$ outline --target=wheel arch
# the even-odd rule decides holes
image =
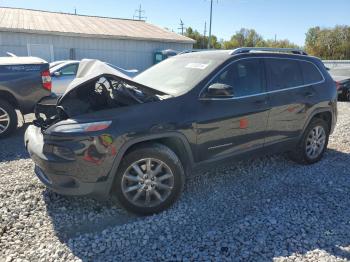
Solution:
[[[14,108],[19,109],[20,109],[19,103],[18,102],[14,95],[8,91],[0,90],[0,99],[2,99],[6,101],[11,104]]]
[[[308,118],[304,125],[301,135],[301,137],[310,123],[314,118],[318,118],[322,119],[327,122],[329,129],[330,134],[332,131],[333,115],[331,109],[327,108],[321,108],[316,110],[315,110]]]
[[[184,167],[186,173],[193,168],[194,164],[194,160],[192,151],[189,142],[183,134],[176,132],[171,132],[162,134],[151,135],[133,139],[127,142],[122,146],[117,155],[110,172],[107,183],[108,187],[107,192],[109,193],[112,187],[113,182],[121,162],[124,156],[129,152],[147,144],[158,143],[162,144],[170,148],[179,158]]]

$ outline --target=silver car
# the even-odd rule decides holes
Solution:
[[[52,79],[52,91],[55,95],[60,96],[65,92],[68,86],[76,77],[80,61],[72,60],[67,60],[65,61],[57,61],[50,64],[50,71]],[[130,70],[127,70],[111,64],[105,63],[109,66],[127,76],[132,78],[138,74],[138,70],[134,69]]]
[[[53,93],[59,96],[63,94],[67,88],[70,83],[75,79],[76,75],[79,65],[79,61],[72,60],[68,60],[66,61],[59,61],[59,63],[55,62],[56,64],[50,65],[50,70],[52,81],[52,93]]]

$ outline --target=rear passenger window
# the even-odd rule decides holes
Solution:
[[[269,76],[269,91],[274,91],[293,87],[297,87],[303,85],[303,79],[301,71],[297,60],[281,59],[266,59],[266,63]]]
[[[229,66],[221,73],[216,77],[212,83],[218,83],[227,84],[233,87],[235,97],[239,97],[253,95],[258,94],[263,92],[262,70],[261,59],[246,59],[235,62]]]
[[[319,82],[323,80],[323,77],[320,72],[313,63],[304,61],[300,61],[300,63],[304,79],[304,83],[307,85],[308,84],[313,84]]]

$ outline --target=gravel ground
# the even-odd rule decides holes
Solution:
[[[188,177],[186,189],[181,199],[170,209],[158,215],[147,217],[133,217],[109,202],[103,203],[87,198],[65,197],[46,190],[33,173],[33,164],[24,150],[22,143],[24,128],[20,129],[16,135],[0,142],[0,261],[135,261],[139,260],[146,261],[208,261],[345,261],[350,260],[350,173],[348,166],[350,159],[350,117],[349,113],[350,103],[339,103],[339,116],[337,128],[330,140],[329,149],[322,161],[312,166],[300,166],[290,161],[284,155],[266,157],[192,174]]]

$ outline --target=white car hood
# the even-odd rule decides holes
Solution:
[[[60,104],[67,95],[73,90],[83,85],[87,82],[98,79],[99,77],[106,76],[110,76],[121,79],[125,80],[127,83],[136,85],[138,87],[143,91],[149,94],[160,94],[160,95],[164,94],[163,92],[156,90],[133,81],[131,78],[119,71],[109,66],[105,63],[101,61],[89,59],[85,59],[80,62],[76,77],[69,85],[67,89],[59,99],[57,104]]]
[[[95,78],[101,75],[107,74],[112,75],[114,75],[120,77],[124,79],[131,80],[131,78],[117,70],[109,66],[105,63],[101,61],[97,60],[89,59],[83,59],[80,63],[78,69],[77,74],[75,79],[71,82],[63,95],[63,96],[68,93],[73,89],[83,83],[87,81]]]

